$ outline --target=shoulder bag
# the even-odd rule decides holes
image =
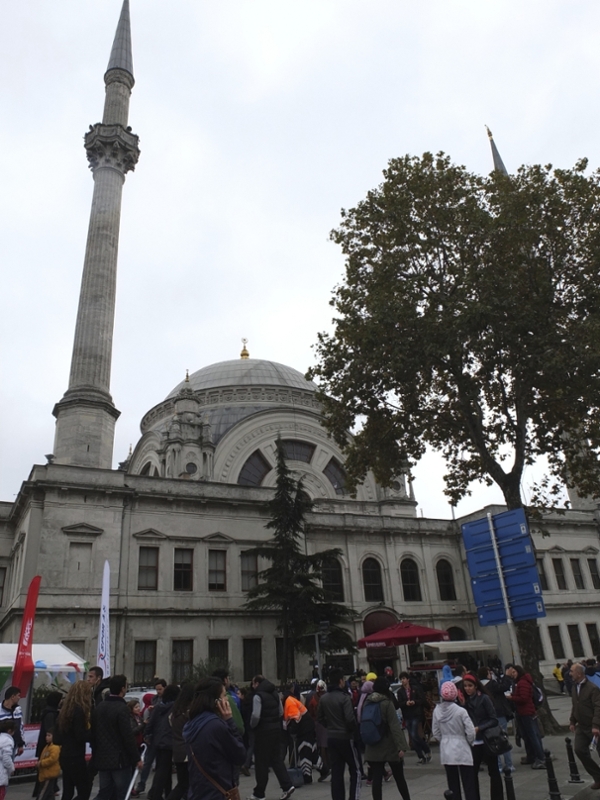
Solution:
[[[235,786],[228,790],[223,789],[213,778],[206,773],[197,760],[195,755],[192,753],[193,760],[196,766],[203,776],[224,796],[225,800],[241,800],[240,796],[239,787]]]

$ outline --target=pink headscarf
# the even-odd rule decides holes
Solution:
[[[373,692],[373,681],[365,681],[362,685],[360,690],[361,694],[358,704],[357,709],[357,717],[359,724],[361,720],[361,715],[363,706],[367,696]]]

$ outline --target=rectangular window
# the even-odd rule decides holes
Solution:
[[[172,665],[171,674],[172,676],[171,683],[175,684],[179,684],[191,676],[193,668],[193,640],[172,640]]]
[[[553,558],[552,561],[556,580],[557,584],[559,590],[567,590],[567,585],[564,571],[564,567],[563,562],[561,558]]]
[[[138,589],[144,589],[157,590],[158,586],[158,561],[159,549],[156,547],[140,547],[139,552]]]
[[[69,582],[71,587],[89,589],[90,585],[92,558],[92,544],[71,542],[69,546]]]
[[[571,566],[575,583],[576,589],[581,590],[585,589],[585,586],[581,566],[579,559],[570,559]]]
[[[217,550],[209,550],[209,576],[208,587],[209,591],[226,591],[226,551]]]
[[[174,590],[179,591],[191,591],[193,588],[193,549],[185,549],[175,548],[174,553]]]
[[[140,686],[149,686],[156,674],[156,640],[150,641],[136,641],[134,649],[134,665],[133,684]]]
[[[544,562],[542,558],[538,558],[537,561],[537,566],[540,583],[541,591],[548,591],[549,587],[547,578],[544,567]]]
[[[248,591],[256,586],[258,582],[258,558],[255,553],[247,552],[241,552],[241,573],[242,591]],[[256,671],[254,674],[258,674]]]
[[[596,559],[588,559],[588,565],[594,589],[600,590],[600,576]]]
[[[208,643],[208,655],[211,666],[212,669],[221,668],[228,668],[229,664],[229,643],[227,639],[211,639]]]
[[[254,676],[262,673],[262,639],[243,639],[243,661],[244,681],[251,681]]]
[[[578,624],[572,624],[567,626],[568,632],[573,650],[573,654],[575,658],[584,656],[584,650]]]
[[[565,659],[565,653],[559,626],[548,626],[548,631],[553,651],[553,655],[555,659]]]
[[[4,602],[4,591],[6,580],[7,568],[3,566],[0,570],[0,607]]]
[[[596,623],[587,623],[586,626],[591,648],[591,652],[596,655],[597,658],[600,653],[600,639],[598,633],[598,628]]]

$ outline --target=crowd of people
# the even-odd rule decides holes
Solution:
[[[544,697],[529,674],[517,664],[487,666],[469,672],[465,666],[445,664],[440,686],[403,671],[397,683],[389,667],[383,675],[359,673],[346,679],[341,669],[329,669],[326,682],[315,677],[305,693],[295,682],[281,689],[262,675],[256,675],[248,687],[237,689],[224,669],[201,681],[178,686],[156,678],[153,692],[126,702],[127,680],[123,674],[104,679],[101,668],[91,668],[87,680],[74,683],[66,695],[50,691],[41,718],[37,749],[38,777],[33,796],[41,800],[53,800],[58,791],[57,779],[62,776],[62,800],[89,800],[96,774],[99,788],[94,800],[125,800],[129,791],[134,798],[145,794],[153,764],[155,768],[147,800],[239,800],[239,775],[254,776],[255,782],[249,800],[264,800],[271,771],[280,788],[280,800],[288,800],[298,787],[330,778],[332,800],[346,800],[346,768],[349,774],[349,800],[358,800],[362,781],[372,788],[373,800],[382,800],[382,783],[393,779],[402,800],[412,798],[404,772],[404,757],[409,747],[415,751],[418,765],[426,769],[432,758],[427,733],[439,743],[440,760],[455,800],[480,800],[479,773],[482,764],[487,768],[491,800],[504,800],[500,769],[515,771],[506,732],[510,721],[526,752],[521,762],[538,771],[547,768],[537,710]],[[576,755],[594,781],[591,788],[600,791],[600,766],[591,751],[600,738],[600,689],[593,678],[599,674],[598,663],[570,663],[568,677],[561,670],[561,679],[571,689],[572,709],[570,721]],[[24,743],[19,688],[10,686],[0,707],[0,800],[4,799],[14,760]],[[85,754],[89,743],[92,759]]]

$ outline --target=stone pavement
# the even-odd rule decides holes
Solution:
[[[418,767],[416,756],[413,752],[408,753],[405,760],[405,773],[412,800],[442,800],[447,787],[444,769],[439,762],[439,752],[436,745],[432,745],[433,758],[429,765]],[[544,744],[557,758],[554,765],[562,800],[600,800],[600,791],[590,791],[591,779],[580,767],[580,776],[586,783],[575,785],[568,784],[569,773],[564,740],[566,734],[558,737],[545,737]],[[518,765],[524,749],[514,746],[512,752],[517,771],[513,775],[516,800],[547,800],[549,795],[546,771],[533,771],[527,766]],[[329,779],[323,783],[317,783],[315,774],[315,783],[296,790],[293,800],[331,800]],[[549,697],[550,705],[555,716],[561,724],[568,724],[570,701],[566,696]],[[22,783],[9,786],[6,800],[30,800],[32,788],[32,783]],[[241,776],[240,793],[243,800],[251,795],[254,784],[253,777]],[[401,800],[393,780],[383,785],[383,800]],[[275,778],[271,773],[266,795],[267,800],[278,800],[280,789]],[[486,772],[480,772],[481,800],[489,800],[489,780]],[[362,782],[361,800],[371,800],[371,789]],[[560,800],[556,795],[550,800]],[[96,793],[95,789],[92,793],[92,800]]]

